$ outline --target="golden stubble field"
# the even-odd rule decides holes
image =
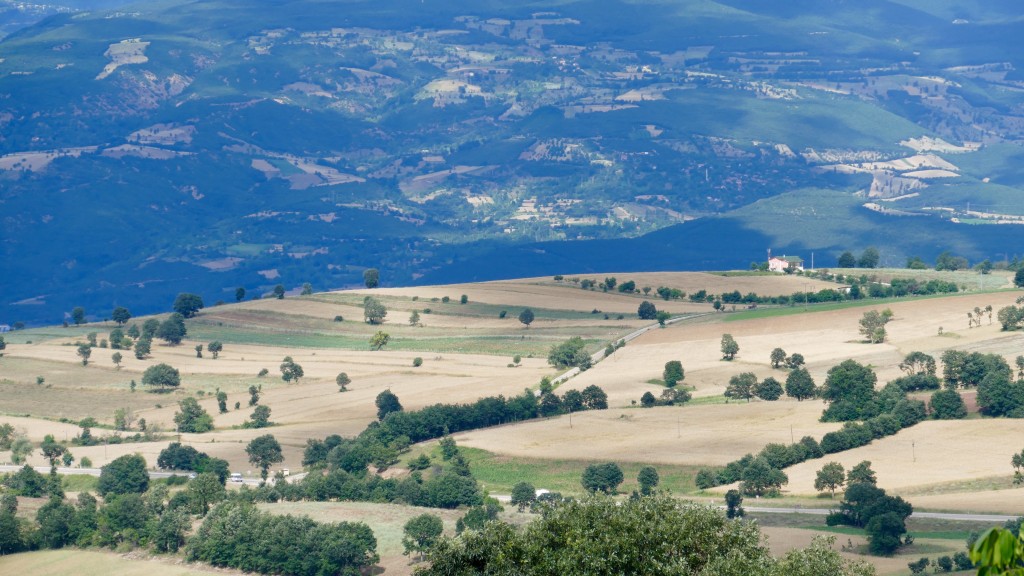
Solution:
[[[730,376],[746,371],[783,380],[787,372],[769,367],[769,352],[776,347],[803,354],[819,385],[830,367],[849,357],[874,366],[881,384],[899,375],[898,362],[915,349],[937,356],[950,347],[1005,354],[1010,361],[1024,350],[1024,333],[1001,333],[996,322],[967,330],[966,311],[979,307],[1013,304],[1018,292],[961,295],[790,315],[742,319],[741,315],[711,314],[644,334],[592,369],[560,386],[559,392],[597,384],[608,392],[611,410],[567,416],[460,434],[459,443],[504,455],[538,459],[569,458],[718,466],[772,442],[790,442],[808,434],[817,438],[839,426],[816,422],[823,405],[815,401],[727,403],[720,397]],[[77,426],[53,421],[91,416],[109,425],[115,409],[123,406],[174,435],[172,419],[178,400],[192,394],[214,416],[217,431],[200,435],[183,435],[182,440],[230,462],[234,469],[249,470],[243,446],[257,434],[272,433],[284,444],[286,461],[280,466],[298,470],[305,439],[333,434],[355,435],[375,418],[374,397],[390,388],[410,410],[437,402],[469,402],[486,395],[514,395],[555,373],[542,357],[524,357],[519,367],[508,367],[512,354],[475,354],[402,350],[372,351],[260,341],[226,343],[220,359],[196,358],[192,340],[175,347],[155,345],[152,358],[141,362],[126,352],[122,370],[115,370],[108,349],[95,349],[89,366],[82,367],[71,343],[78,339],[50,329],[32,344],[13,339],[0,362],[0,412],[32,415],[31,419],[0,416],[37,442],[48,432],[60,439],[77,432]],[[225,330],[256,322],[255,334],[273,336],[274,325],[288,325],[301,334],[312,323],[327,323],[334,314],[361,318],[357,303],[364,294],[377,294],[395,307],[385,326],[406,338],[417,338],[416,328],[404,329],[409,310],[435,305],[428,299],[468,294],[470,301],[514,310],[525,305],[565,312],[564,318],[544,320],[552,343],[573,334],[607,341],[646,324],[634,318],[616,322],[570,314],[596,309],[633,315],[641,297],[586,291],[544,278],[508,282],[362,291],[243,303],[203,310],[200,321]],[[848,466],[865,458],[872,461],[882,487],[915,496],[912,501],[933,508],[994,510],[1009,491],[987,491],[1005,481],[1014,446],[991,448],[1003,438],[1021,438],[1024,427],[1008,420],[971,420],[960,422],[930,422],[834,458]],[[820,287],[817,282],[791,276],[723,276],[689,273],[579,275],[599,280],[611,276],[645,285],[772,294]],[[647,381],[660,378],[665,361],[681,359],[696,401],[686,406],[645,410],[632,406],[646,390],[659,394],[662,386]],[[478,311],[461,316],[453,305],[445,315],[423,315],[424,330],[489,335],[509,331],[510,322]],[[861,342],[856,323],[865,310],[889,307],[895,314],[886,344],[871,345]],[[88,456],[96,466],[124,453],[141,452],[152,465],[165,442],[71,448],[76,457]],[[182,389],[166,394],[149,393],[141,385],[142,369],[163,361],[182,370]],[[262,384],[262,403],[271,407],[275,426],[266,430],[239,429],[249,414],[247,387]],[[809,462],[790,469],[789,493],[802,496],[813,494],[813,475],[822,462]],[[306,375],[297,385],[280,381],[278,366],[285,355],[303,365]],[[732,333],[742,349],[733,363],[720,360],[719,343],[722,333]],[[711,312],[708,304],[653,302],[676,312]],[[213,394],[218,387],[228,393],[229,412],[219,416]],[[343,370],[353,379],[349,392],[338,393],[333,377]],[[513,318],[510,328],[523,336],[540,333],[539,322],[524,330]],[[132,378],[141,383],[135,394],[127,389]],[[84,327],[105,334],[112,325]],[[413,369],[412,358],[423,357],[423,366]],[[265,378],[255,377],[262,367],[271,372]],[[905,444],[912,443],[909,465]],[[44,463],[37,452],[30,461]]]

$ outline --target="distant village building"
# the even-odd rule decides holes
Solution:
[[[803,271],[804,269],[802,258],[793,256],[773,256],[768,259],[768,269],[773,272],[784,273],[792,266],[793,271]]]

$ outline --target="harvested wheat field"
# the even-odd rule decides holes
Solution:
[[[571,458],[579,460],[613,461],[697,465],[723,465],[749,452],[757,452],[768,442],[788,442],[806,435],[817,437],[840,427],[836,424],[817,422],[821,405],[805,402],[778,402],[774,403],[741,403],[643,409],[614,409],[576,413],[571,416],[562,416],[501,427],[466,432],[454,435],[460,445],[483,449],[501,455],[540,459]]]
[[[184,564],[176,557],[149,556],[141,553],[126,555],[116,553],[68,548],[66,549],[39,551],[0,556],[0,572],[7,574],[22,574],[36,576],[64,576],[72,573],[78,576],[107,576],[114,573],[120,576],[175,576],[240,575],[245,573],[237,570],[217,568],[202,564]]]
[[[904,430],[893,436],[877,440],[868,445],[793,466],[787,469],[790,480],[788,489],[795,494],[813,494],[814,473],[826,462],[837,461],[848,469],[862,460],[869,460],[877,474],[879,486],[897,493],[925,491],[929,488],[973,479],[1004,476],[1008,486],[1012,477],[1012,469],[1009,464],[1013,454],[1020,452],[1019,440],[1024,438],[1024,420],[998,419],[971,419],[951,421],[926,421]],[[1008,443],[1006,439],[1019,439]],[[1024,502],[1019,507],[1024,511]]]

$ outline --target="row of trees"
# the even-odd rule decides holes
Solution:
[[[452,433],[569,412],[607,408],[607,396],[599,386],[591,385],[581,391],[569,390],[561,397],[552,392],[542,392],[539,399],[531,390],[525,390],[522,394],[507,399],[503,396],[482,398],[471,404],[436,404],[414,411],[403,411],[399,400],[389,391],[382,392],[377,399],[379,424],[378,429],[394,437],[405,437],[414,443],[443,436]]]

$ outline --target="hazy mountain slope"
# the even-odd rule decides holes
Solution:
[[[720,233],[722,221],[758,232],[729,238],[745,256],[716,252],[714,236],[672,255],[674,267],[705,268],[747,263],[770,244],[833,250],[840,244],[887,244],[895,255],[920,251],[921,243],[882,233],[892,220],[874,212],[839,242],[786,225],[785,218],[757,220],[759,203],[795,189],[834,190],[852,210],[867,203],[888,214],[914,214],[923,236],[952,216],[959,221],[1013,221],[1023,215],[1018,143],[1024,139],[1024,101],[1018,76],[1020,19],[1011,3],[930,3],[889,0],[767,3],[744,0],[518,2],[320,1],[167,0],[87,12],[55,14],[0,41],[0,210],[4,219],[0,271],[6,281],[0,321],[55,321],[77,303],[101,317],[117,302],[145,310],[162,309],[178,290],[199,291],[212,301],[233,296],[236,285],[259,295],[280,282],[291,290],[308,281],[318,288],[356,285],[365,267],[381,267],[386,282],[451,281],[483,270],[466,270],[461,263],[535,242],[596,241],[610,245],[665,229]],[[974,257],[995,256],[1001,232],[954,226],[957,246]],[[843,228],[847,219],[823,209],[821,227]],[[529,257],[522,257],[515,274],[532,274]],[[729,214],[729,219],[698,225],[691,220]]]

